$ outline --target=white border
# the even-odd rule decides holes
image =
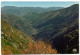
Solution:
[[[1,0],[0,2],[0,55],[1,55]]]
[[[80,1],[78,0],[0,0],[3,1]]]
[[[4,1],[66,1],[64,2],[69,1],[79,1],[79,5],[80,4],[80,0],[0,0],[0,55],[1,55],[1,2]],[[65,55],[63,54],[18,54],[21,55]],[[67,55],[80,55],[78,54],[64,54]],[[79,47],[80,45],[80,35],[79,36]],[[80,29],[80,22],[79,23],[79,29]],[[79,49],[79,54],[80,52],[80,47]],[[79,13],[80,13],[80,9],[79,9]],[[80,30],[79,30],[79,34],[80,34]],[[80,8],[80,6],[78,7]],[[80,18],[80,14],[79,15]],[[80,19],[78,20],[80,21]],[[15,55],[17,55],[16,53]],[[6,53],[6,55],[7,55],[7,54]],[[10,53],[10,55],[11,55],[11,54]],[[12,55],[13,55],[13,54],[12,53]]]

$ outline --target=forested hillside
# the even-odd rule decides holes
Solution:
[[[48,22],[42,23],[44,24],[39,25],[36,27],[40,32],[36,35],[34,35],[34,39],[37,40],[42,40],[46,42],[47,43],[48,42],[52,43],[53,46],[58,49],[59,52],[64,53],[72,53],[72,49],[76,48],[78,52],[79,50],[78,51],[79,46],[79,42],[78,44],[79,40],[78,37],[79,39],[79,30],[78,32],[79,27],[79,20],[78,22],[79,18],[79,5],[75,4],[77,5],[74,5],[70,7],[60,10],[59,10],[55,12],[56,16],[54,16],[56,17],[52,16],[52,19],[47,21]],[[71,34],[72,38],[69,38],[70,34],[68,33],[73,33],[74,35]],[[69,48],[66,48],[67,45],[69,45]],[[67,36],[65,39],[64,36],[67,35]],[[68,50],[66,52],[66,49],[70,49]],[[76,29],[77,31],[77,32],[75,31]],[[70,46],[74,45],[73,46],[73,47]],[[76,43],[76,47],[75,45]],[[56,14],[57,13],[59,14]],[[67,44],[68,43],[70,44]]]
[[[63,33],[65,32],[72,27],[76,26],[77,27],[78,27],[79,21],[78,22],[79,18],[79,14],[78,16],[79,8],[78,10],[79,6],[77,5],[73,5],[73,6],[60,10],[56,11],[55,13],[55,15],[57,11],[59,14],[58,14],[54,17],[53,15],[51,20],[51,17],[50,20],[49,20],[44,23],[40,25],[36,26],[36,28],[40,31],[38,37],[40,40],[39,35],[40,37],[44,36],[42,37],[46,37],[50,36],[51,33],[53,37],[58,36]],[[66,11],[68,12],[65,12]],[[64,14],[64,15],[63,16],[63,14]],[[53,30],[55,31],[52,31]],[[40,36],[41,35],[43,36]]]

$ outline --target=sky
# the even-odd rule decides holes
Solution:
[[[26,1],[25,2],[23,1],[18,2],[20,1],[13,1],[15,2],[9,1],[10,2],[6,1],[8,2],[3,1],[5,2],[1,2],[1,7],[7,6],[11,6],[22,7],[68,7],[74,4],[78,4],[80,2],[76,1],[62,1],[64,2],[60,1],[54,1],[56,2],[52,1],[54,2],[48,1],[43,1],[45,2],[41,1],[43,2],[39,1],[41,2],[37,1],[30,1],[32,2]]]

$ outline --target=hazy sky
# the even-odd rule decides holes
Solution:
[[[38,2],[40,1],[36,2],[35,1],[31,2],[26,2],[28,1],[24,2],[25,1],[21,2],[16,2],[18,1],[12,2],[13,1],[9,2],[1,2],[1,7],[7,6],[11,6],[22,7],[66,7],[70,6],[74,4],[78,4],[79,2],[78,1],[74,2],[76,1],[72,2],[74,1],[70,2],[72,1],[64,2],[66,1],[60,2],[62,1],[55,2],[53,1],[54,2],[49,1],[51,2],[44,2],[46,1],[42,2],[44,1],[40,2],[42,1]]]

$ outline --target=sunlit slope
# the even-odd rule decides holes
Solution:
[[[41,54],[48,53],[53,53],[54,54],[58,52],[54,49],[53,50],[49,44],[46,44],[43,42],[42,41],[36,42],[33,40],[31,38],[20,31],[14,28],[5,21],[1,20],[1,46],[2,54],[31,54],[36,53],[34,54],[41,53]]]

